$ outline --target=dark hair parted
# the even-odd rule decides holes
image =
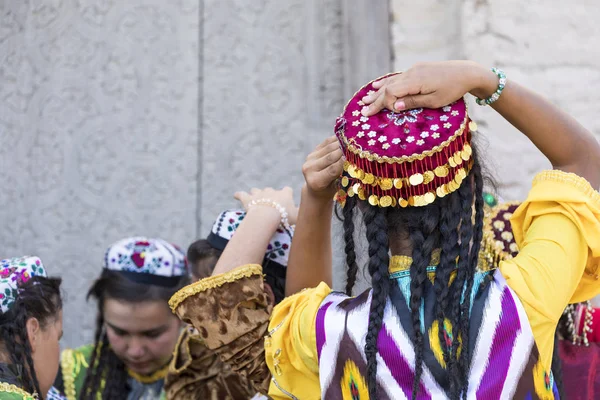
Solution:
[[[389,263],[389,238],[410,242],[413,261],[410,270],[411,285],[409,305],[414,333],[413,340],[416,356],[412,398],[416,399],[423,370],[424,340],[421,324],[420,309],[423,300],[428,267],[435,249],[441,249],[440,259],[433,285],[436,296],[435,316],[439,329],[440,341],[450,380],[450,398],[457,399],[468,390],[468,351],[459,351],[459,342],[464,349],[468,348],[470,296],[462,297],[463,289],[472,290],[483,231],[484,207],[483,196],[483,173],[474,147],[474,163],[471,172],[457,191],[444,197],[425,207],[389,208],[373,207],[355,197],[348,199],[343,211],[348,273],[346,291],[349,295],[356,280],[357,270],[354,237],[355,224],[352,218],[356,209],[361,210],[366,229],[369,252],[368,270],[371,277],[372,295],[365,349],[368,367],[368,383],[370,398],[377,399],[377,340],[383,321],[383,314],[389,295],[391,282],[388,271]],[[444,337],[444,321],[450,322],[452,329],[452,345],[446,347]],[[453,272],[457,276],[451,280]]]
[[[37,393],[42,397],[46,395],[41,393],[32,358],[32,352],[27,331],[27,321],[32,318],[38,319],[41,329],[45,329],[48,325],[56,321],[62,308],[62,301],[60,291],[61,279],[36,276],[19,287],[19,293],[8,312],[0,313],[0,337],[5,350],[10,358],[10,362],[15,365],[22,366],[23,372],[23,389],[30,393]]]
[[[163,287],[135,282],[125,277],[117,271],[110,271],[105,269],[98,280],[96,280],[88,292],[87,299],[92,298],[96,300],[98,309],[96,325],[94,349],[80,397],[85,400],[97,400],[97,396],[101,391],[102,399],[119,400],[125,400],[130,390],[127,381],[127,374],[124,364],[110,348],[103,317],[105,299],[114,299],[134,303],[157,300],[164,301],[166,306],[172,295],[180,289],[189,284],[189,277],[183,276],[175,287]]]

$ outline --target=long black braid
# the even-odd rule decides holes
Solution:
[[[366,226],[366,234],[369,245],[369,260],[368,269],[372,279],[372,297],[369,316],[368,329],[366,337],[365,351],[368,367],[368,379],[369,397],[376,400],[377,384],[377,345],[379,332],[383,323],[384,312],[390,288],[391,281],[388,276],[389,260],[389,248],[387,214],[387,210],[373,207],[368,207],[364,213],[364,222]]]
[[[449,296],[450,288],[450,279],[453,273],[456,269],[456,261],[460,252],[457,227],[460,223],[460,214],[454,211],[460,207],[460,200],[459,196],[450,196],[446,202],[448,207],[441,207],[440,228],[440,236],[441,248],[440,263],[436,269],[436,273],[434,281],[434,289],[436,296],[436,318],[438,325],[438,339],[441,345],[442,352],[444,361],[449,371],[454,371],[455,360],[450,358],[450,354],[451,346],[446,346],[446,340],[444,326],[444,322],[448,314],[450,300]]]
[[[93,298],[97,301],[98,309],[95,336],[94,349],[81,393],[81,400],[97,400],[100,392],[102,400],[125,400],[130,392],[128,381],[128,375],[124,364],[111,348],[106,332],[103,314],[105,300],[109,298],[135,303],[154,300],[162,300],[166,303],[175,292],[190,282],[188,277],[183,277],[175,287],[169,288],[137,283],[130,280],[115,271],[104,270],[100,278],[93,284],[88,293],[88,299]]]
[[[439,207],[428,207],[427,213],[419,217],[407,218],[406,223],[411,241],[413,245],[412,255],[413,261],[410,269],[411,281],[411,286],[410,307],[414,333],[415,355],[415,378],[413,382],[413,387],[412,400],[416,399],[419,392],[420,382],[420,376],[422,375],[423,367],[424,339],[421,324],[420,312],[424,294],[425,294],[425,284],[428,278],[427,267],[430,265],[434,249],[439,245],[439,233],[437,230],[439,224],[440,212]],[[408,215],[414,211],[412,210]]]
[[[467,392],[469,364],[468,350],[471,297],[481,240],[483,236],[483,187],[484,177],[476,153],[473,154],[474,165],[471,172],[456,192],[438,199],[432,204],[425,207],[416,207],[383,209],[372,207],[365,203],[358,207],[358,201],[343,212],[350,216],[351,210],[359,208],[363,211],[369,246],[369,271],[372,281],[372,298],[365,349],[368,365],[368,385],[371,399],[376,399],[377,385],[377,338],[382,325],[383,313],[390,289],[390,280],[388,276],[389,252],[388,231],[396,239],[408,239],[412,246],[411,251],[413,260],[410,270],[411,283],[409,304],[414,332],[415,362],[415,378],[413,382],[413,399],[417,398],[423,369],[424,337],[421,329],[420,310],[428,277],[427,269],[438,247],[441,251],[440,258],[433,285],[436,296],[435,313],[444,360],[450,380],[450,398],[458,399]],[[345,230],[347,260],[355,260],[354,245],[348,245],[350,226],[349,222]],[[448,321],[452,327],[451,332],[445,332]],[[445,345],[451,336],[451,346]],[[349,283],[351,275],[355,272],[349,272]]]
[[[347,272],[347,279],[345,291],[348,296],[352,296],[352,291],[355,284],[358,270],[355,248],[354,237],[355,224],[354,223],[354,211],[356,203],[356,197],[349,197],[343,209],[343,223]]]
[[[59,318],[59,313],[62,309],[62,302],[60,294],[60,288],[61,280],[57,278],[34,277],[19,287],[19,293],[15,301],[7,312],[0,314],[0,337],[13,365],[22,367],[23,374],[22,381],[23,389],[31,394],[36,393],[42,398],[46,395],[42,392],[36,375],[32,356],[32,352],[27,329],[27,321],[31,318],[36,318],[42,330]]]

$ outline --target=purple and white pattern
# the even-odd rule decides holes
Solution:
[[[500,271],[496,271],[487,293],[480,316],[480,330],[473,346],[467,399],[489,399],[536,398],[533,382],[533,368],[538,355],[531,328],[523,307],[514,293],[508,286]],[[343,365],[349,360],[362,367],[361,374],[366,377],[366,358],[364,350],[371,295],[370,291],[353,299],[339,293],[332,293],[322,303],[316,317],[316,337],[319,362],[321,393],[323,399],[342,400],[341,380]],[[388,300],[384,314],[384,322],[378,338],[378,392],[381,399],[411,399],[414,374],[415,352],[409,335],[403,327],[399,313],[401,309]],[[418,399],[448,399],[444,388],[438,381],[431,369],[424,362]]]

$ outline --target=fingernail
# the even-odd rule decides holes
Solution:
[[[398,101],[396,101],[394,105],[395,110],[400,111],[405,109],[406,107],[404,101],[400,100]]]
[[[367,113],[368,115],[369,108],[370,107],[366,106],[362,108],[361,112],[363,116],[368,116]]]
[[[365,96],[361,99],[361,100],[366,103],[370,101],[370,97],[371,96],[367,95]]]

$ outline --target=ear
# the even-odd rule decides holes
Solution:
[[[29,318],[26,323],[26,326],[28,338],[31,348],[32,353],[36,351],[37,343],[40,337],[41,331],[41,327],[39,321],[35,318]]]

